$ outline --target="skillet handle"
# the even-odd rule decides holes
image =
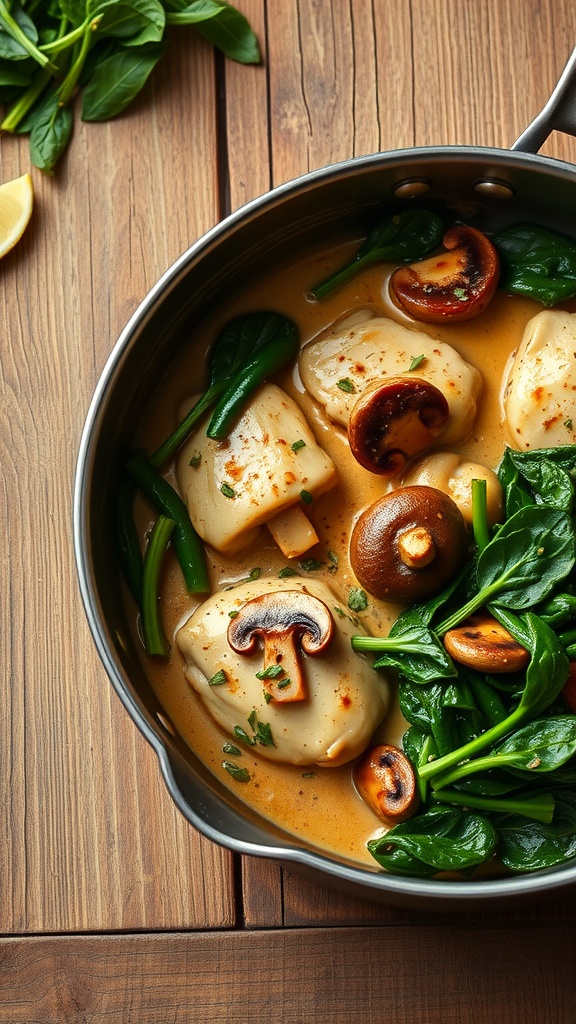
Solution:
[[[575,48],[547,104],[514,143],[510,148],[514,151],[536,153],[540,148],[554,129],[576,137],[576,50]]]

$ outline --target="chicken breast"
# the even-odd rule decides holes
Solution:
[[[388,377],[405,376],[428,381],[444,394],[449,406],[449,417],[440,435],[442,445],[463,441],[471,433],[482,383],[480,372],[460,356],[454,348],[433,338],[422,331],[410,329],[388,318],[375,316],[363,309],[339,322],[303,347],[299,367],[302,382],[311,395],[324,407],[329,418],[346,427],[352,410],[362,392]]]
[[[521,343],[510,366],[504,389],[504,411],[511,442],[518,449],[531,449],[576,443],[576,314],[562,311],[546,310],[535,315],[526,326]]]
[[[349,618],[349,614],[323,582],[294,578],[284,581],[267,577],[214,595],[203,604],[177,633],[177,644],[186,662],[185,675],[212,716],[227,733],[238,742],[237,726],[255,742],[253,750],[266,759],[300,765],[338,766],[361,754],[387,711],[390,694],[388,680],[372,668],[372,660],[351,650],[350,636],[364,631]],[[311,595],[325,603],[334,620],[333,638],[327,649],[315,657],[298,653],[308,695],[304,701],[281,703],[265,697],[265,683],[257,677],[263,666],[263,652],[260,646],[251,654],[236,653],[228,641],[228,625],[248,601],[264,593],[288,592],[297,612],[299,594]],[[273,743],[262,744],[257,737],[263,725]]]
[[[337,483],[334,463],[319,446],[301,410],[285,392],[274,384],[266,383],[258,390],[226,440],[222,442],[211,440],[205,434],[208,418],[195,430],[181,450],[177,462],[178,484],[194,526],[201,538],[221,553],[235,553],[255,540],[258,527],[301,502],[312,503],[314,499]],[[314,533],[307,542],[308,547],[318,540]]]

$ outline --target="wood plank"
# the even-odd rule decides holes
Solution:
[[[436,924],[410,927],[292,930],[225,933],[124,936],[86,936],[0,940],[0,1021],[9,1024],[90,1024],[107,1020],[131,1024],[192,1024],[246,1024],[300,1024],[304,1022],[363,1024],[368,1020],[392,1020],[396,1024],[492,1024],[497,1020],[510,1024],[536,1024],[573,1021],[576,980],[573,968],[576,940],[573,928],[562,925],[543,925],[535,936],[522,925],[507,929]]]
[[[116,699],[95,653],[80,604],[72,553],[71,494],[75,458],[86,410],[99,373],[125,321],[153,283],[186,246],[217,220],[214,62],[211,48],[192,34],[180,33],[134,108],[122,118],[103,124],[77,124],[69,152],[53,180],[33,170],[36,199],[33,221],[21,244],[3,260],[0,290],[0,335],[2,342],[0,425],[4,525],[11,543],[2,546],[3,590],[0,613],[3,689],[13,708],[0,721],[0,932],[172,927],[229,927],[234,921],[232,857],[198,837],[176,810],[162,783],[156,759]],[[30,166],[25,139],[1,138],[2,175],[6,180]]]

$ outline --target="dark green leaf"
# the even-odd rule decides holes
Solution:
[[[550,824],[530,822],[516,815],[509,815],[497,818],[495,822],[499,840],[498,852],[505,866],[516,872],[536,871],[555,866],[576,856],[576,794],[566,790],[554,791],[555,803],[554,817]]]
[[[480,591],[491,589],[493,593],[486,597],[485,602],[496,602],[500,606],[518,610],[530,608],[547,597],[551,591],[572,569],[575,557],[575,544],[574,529],[570,516],[564,512],[543,506],[523,508],[508,520],[498,531],[495,537],[479,556],[477,567],[477,584]]]
[[[495,235],[492,240],[500,255],[501,271],[500,285],[510,292],[525,295],[535,299],[547,306],[551,306],[576,294],[576,244],[570,239],[537,225],[524,224],[511,227]]]
[[[421,258],[441,242],[443,231],[443,222],[438,216],[426,210],[420,209],[409,209],[397,214],[389,215],[373,229],[353,259],[345,267],[311,289],[313,295],[319,300],[362,269],[375,262],[391,261],[397,263],[409,262]]]
[[[18,61],[29,57],[29,53],[25,47],[12,35],[0,15],[0,57],[7,60]],[[35,24],[22,7],[20,3],[16,1],[10,5],[10,14],[23,33],[35,46],[38,42],[38,33]]]
[[[197,2],[191,2],[174,14],[168,13],[166,21],[170,24],[191,24],[213,45],[230,58],[243,64],[258,63],[261,58],[257,39],[245,17],[230,4],[211,0],[197,0]]]
[[[35,166],[49,174],[53,173],[56,164],[69,142],[72,132],[73,121],[72,114],[69,108],[59,106],[57,94],[51,94],[44,103],[34,111],[31,117],[30,142],[30,153],[32,161]]]
[[[493,750],[493,754],[497,757],[506,756],[509,760],[509,764],[516,768],[538,773],[550,772],[561,766],[576,753],[576,715],[562,715],[533,720],[515,732]]]
[[[83,91],[81,116],[84,121],[102,121],[107,120],[121,113],[141,90],[155,66],[162,56],[165,48],[164,44],[140,46],[137,50],[121,49],[115,54],[98,64],[91,80]]]
[[[154,43],[162,40],[165,26],[165,12],[160,0],[93,0],[88,4],[89,10],[93,17],[100,16],[97,29],[98,36],[109,36],[122,39],[125,46],[137,46],[147,43]]]
[[[496,835],[490,822],[480,815],[450,807],[443,807],[426,811],[391,829],[381,838],[368,842],[368,849],[382,867],[393,873],[429,876],[441,871],[466,871],[490,858],[496,845]]]
[[[457,671],[450,657],[436,634],[425,627],[408,627],[401,633],[396,631],[384,640],[363,643],[361,638],[354,637],[352,643],[354,650],[376,650],[379,654],[374,664],[375,668],[394,668],[404,677],[408,677],[412,682],[423,684],[441,678],[449,678],[456,677]]]

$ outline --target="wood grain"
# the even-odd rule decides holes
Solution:
[[[72,551],[71,500],[75,459],[87,407],[100,372],[119,332],[148,289],[187,245],[218,219],[216,176],[216,105],[213,55],[209,47],[191,37],[175,39],[161,74],[122,121],[77,126],[67,157],[54,180],[33,172],[36,200],[32,223],[20,245],[3,260],[0,288],[0,334],[2,349],[0,451],[6,543],[2,545],[3,586],[0,633],[5,710],[0,721],[0,811],[4,840],[0,846],[0,929],[3,933],[153,927],[229,927],[235,917],[230,856],[200,839],[176,812],[160,778],[156,759],[120,706],[97,659],[80,604]],[[6,180],[29,166],[25,140],[2,138],[2,171]],[[195,140],[204,160],[195,161],[183,139]]]
[[[3,706],[0,729],[0,1016],[5,1022],[204,1022],[332,1020],[350,1024],[376,1018],[435,1024],[563,1022],[573,1019],[574,896],[535,907],[443,919],[354,901],[259,860],[244,858],[237,878],[234,857],[195,834],[175,809],[164,787],[155,757],[120,705],[97,658],[80,605],[72,550],[71,509],[75,458],[90,397],[113,344],[145,293],[186,247],[227,213],[273,186],[329,163],[380,150],[444,144],[508,147],[545,103],[576,40],[576,6],[569,0],[345,0],[246,0],[239,5],[260,34],[264,65],[249,69],[223,61],[194,33],[173,33],[169,51],[131,111],[109,124],[77,124],[69,154],[53,180],[33,171],[36,199],[33,221],[20,244],[0,267],[0,446],[2,502],[0,637]],[[17,176],[29,167],[26,139],[1,138],[2,180]],[[542,152],[576,163],[576,139],[554,135]]]
[[[572,1021],[576,986],[573,964],[576,947],[575,930],[559,924],[539,927],[536,938],[522,925],[500,928],[435,924],[425,926],[374,928],[291,930],[200,934],[37,938],[0,940],[0,1021],[11,1024],[93,1024],[111,1021],[127,1024],[253,1024],[300,1024],[310,1021],[351,1024],[390,1020],[397,1024],[494,1024],[495,1020],[511,1024],[568,1024]]]

